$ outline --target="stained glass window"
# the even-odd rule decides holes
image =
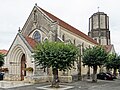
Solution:
[[[33,35],[33,39],[34,39],[38,42],[42,41],[41,40],[41,36],[39,32],[37,31],[35,31]]]

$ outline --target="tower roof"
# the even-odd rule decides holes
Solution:
[[[101,15],[107,15],[107,14],[103,12],[99,12],[99,11],[95,13],[89,18],[91,18],[92,16]]]

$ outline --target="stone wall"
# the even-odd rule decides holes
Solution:
[[[4,80],[13,81],[20,81],[21,79],[20,75],[12,74],[5,74],[4,76]]]

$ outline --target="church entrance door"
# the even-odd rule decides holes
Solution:
[[[26,65],[25,54],[23,54],[21,60],[21,80],[24,80],[24,76],[26,76],[26,70],[25,72]]]

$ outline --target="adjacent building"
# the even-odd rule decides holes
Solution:
[[[6,55],[7,54],[7,50],[3,49],[4,50],[0,50],[0,53]]]

